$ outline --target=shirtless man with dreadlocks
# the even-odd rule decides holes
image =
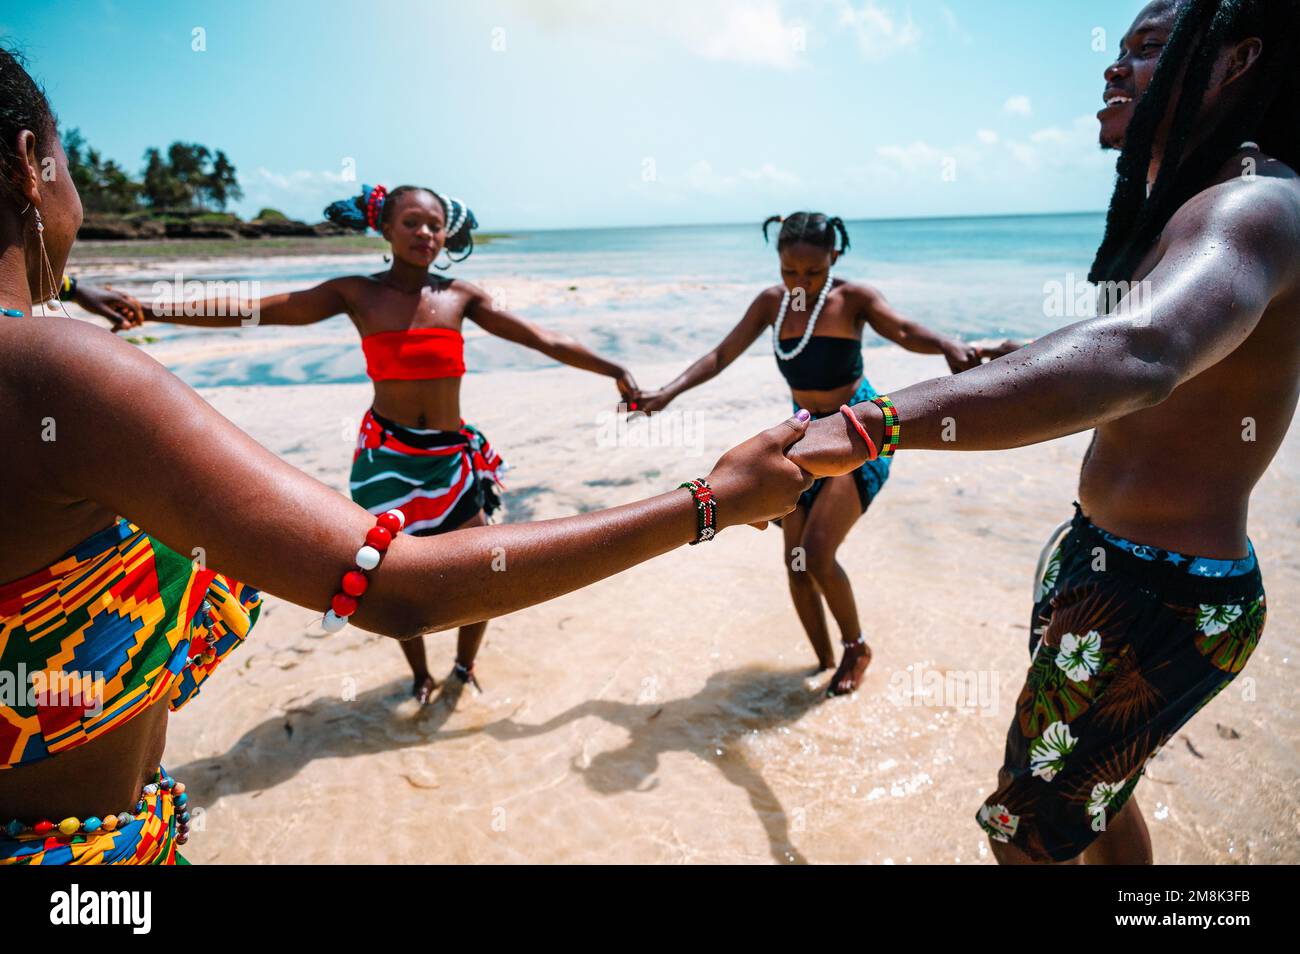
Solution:
[[[1096,283],[1139,283],[1101,316],[1062,328],[982,367],[921,383],[813,423],[790,457],[818,477],[849,473],[884,447],[996,451],[1096,429],[1083,463],[1074,518],[1062,540],[1046,550],[1030,638],[1031,662],[1008,738],[998,786],[977,815],[999,862],[1150,863],[1150,837],[1132,794],[1150,757],[1245,666],[1264,629],[1265,600],[1259,567],[1246,531],[1250,495],[1288,431],[1300,388],[1300,19],[1300,0],[1155,0],[1140,12],[1105,75],[1105,108],[1099,113],[1102,146],[1121,150],[1104,240],[1089,277]],[[947,419],[956,423],[957,441],[944,440]]]

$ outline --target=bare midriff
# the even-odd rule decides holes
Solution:
[[[853,382],[838,388],[827,390],[791,390],[792,398],[799,407],[819,416],[837,412],[842,405],[850,401],[861,384],[861,377]]]
[[[1268,310],[1249,339],[1225,359],[1183,384],[1161,403],[1099,427],[1082,469],[1078,497],[1085,513],[1101,528],[1130,540],[1189,555],[1220,559],[1237,559],[1248,555],[1247,524],[1249,497],[1284,439],[1300,393],[1296,364],[1300,363],[1300,331],[1296,330],[1300,309],[1279,304]]]
[[[0,825],[16,818],[29,824],[45,818],[57,824],[63,818],[74,816],[81,819],[126,811],[133,812],[144,785],[151,780],[163,757],[169,711],[167,702],[163,699],[128,722],[95,739],[41,761],[0,771]]]
[[[398,424],[417,429],[458,430],[461,419],[459,400],[461,377],[428,380],[391,380],[374,382],[374,410],[381,416]]]

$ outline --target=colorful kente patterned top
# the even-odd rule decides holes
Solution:
[[[36,762],[75,748],[131,720],[150,705],[165,699],[174,711],[191,699],[220,662],[246,638],[260,611],[260,596],[254,589],[232,581],[172,551],[129,522],[121,520],[90,537],[50,567],[0,587],[0,770]]]

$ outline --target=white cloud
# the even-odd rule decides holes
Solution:
[[[921,140],[905,144],[888,144],[877,147],[875,160],[850,172],[860,181],[885,186],[919,185],[930,187],[943,180],[945,172],[953,173],[956,181],[976,181],[1011,190],[1023,185],[1027,174],[1058,174],[1082,181],[1103,180],[1115,161],[1100,151],[1097,139],[1097,122],[1093,116],[1081,116],[1069,125],[1045,127],[1030,134],[1027,139],[1003,139],[990,129],[977,130],[974,139],[938,145]]]
[[[946,155],[941,149],[919,140],[906,145],[885,145],[877,147],[876,154],[903,170],[912,171],[937,169]]]
[[[1042,168],[1076,170],[1113,168],[1114,159],[1100,151],[1098,139],[1098,123],[1094,116],[1086,115],[1077,118],[1066,127],[1045,127],[1030,134],[1027,142],[1008,140],[1006,146],[1013,158],[1026,167],[1036,170]]]
[[[806,28],[784,18],[778,3],[770,0],[762,3],[728,2],[720,10],[720,22],[712,19],[719,13],[710,13],[696,28],[686,31],[684,38],[690,49],[708,59],[752,63],[790,70],[802,64],[801,52],[806,48]],[[706,6],[692,6],[697,16],[709,10]]]
[[[744,181],[752,183],[766,183],[793,188],[801,186],[803,181],[796,174],[777,168],[771,163],[765,163],[755,170],[743,169],[739,171],[740,178]]]
[[[1029,169],[1034,170],[1040,168],[1039,153],[1034,147],[1021,142],[1009,141],[1006,146],[1009,153],[1016,162]]]
[[[714,195],[734,193],[740,190],[755,191],[766,194],[799,188],[802,184],[800,177],[769,162],[752,169],[741,168],[733,175],[718,174],[708,160],[699,160],[692,165],[680,183],[692,191]]]
[[[1010,114],[1028,117],[1032,114],[1032,109],[1031,102],[1028,96],[1024,95],[1016,95],[1007,99],[1003,106],[1003,110]]]
[[[841,0],[840,24],[853,30],[863,54],[868,60],[879,60],[901,51],[916,47],[920,37],[920,31],[915,25],[908,10],[903,20],[896,20],[894,16],[871,0],[866,0],[858,10],[847,0]]]
[[[314,191],[325,185],[333,187],[342,187],[349,184],[359,192],[361,186],[354,180],[345,179],[343,172],[300,170],[287,173],[278,173],[263,167],[258,167],[255,171],[261,183],[276,189],[297,192],[305,192]]]
[[[324,207],[331,202],[360,192],[361,183],[354,178],[346,178],[342,171],[299,170],[279,172],[263,167],[257,167],[252,176],[243,179],[244,197],[239,206],[251,214],[264,207],[277,208],[292,217],[312,221],[320,221]]]
[[[508,4],[516,12],[551,30],[594,30],[615,38],[631,39],[642,44],[647,36],[658,36],[702,58],[767,66],[788,71],[802,66],[808,31],[800,21],[786,17],[781,0],[659,0],[654,4],[614,4],[599,0],[513,0]]]

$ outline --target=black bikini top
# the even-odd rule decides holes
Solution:
[[[778,368],[793,390],[832,390],[856,382],[863,372],[862,346],[860,340],[840,337],[814,335],[808,341],[803,351],[788,361],[777,355]],[[782,351],[788,352],[798,345],[799,337],[781,338],[778,343]]]

